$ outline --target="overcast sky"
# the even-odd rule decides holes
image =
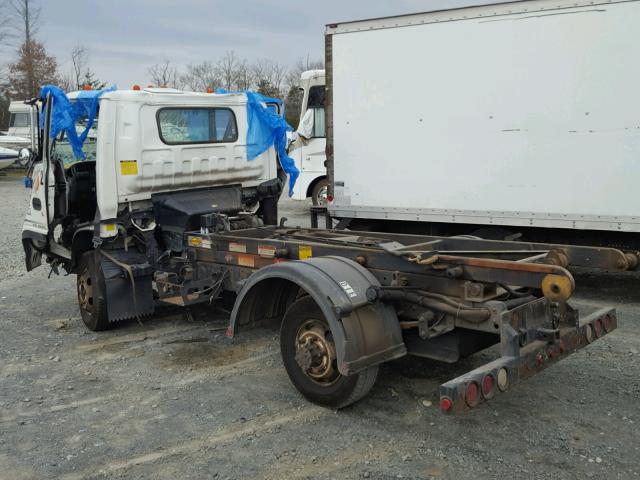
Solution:
[[[250,61],[259,58],[268,58],[291,65],[298,57],[323,58],[323,25],[334,21],[351,20],[493,2],[473,0],[321,0],[313,2],[297,0],[116,0],[106,1],[37,0],[42,7],[42,26],[38,35],[50,53],[56,56],[63,70],[69,67],[69,53],[77,42],[89,48],[91,66],[100,79],[123,88],[148,82],[147,67],[166,58],[180,66],[193,62],[219,59],[226,50],[234,50],[241,57]],[[2,56],[7,57],[12,52],[5,52]]]

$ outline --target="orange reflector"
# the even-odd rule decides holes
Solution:
[[[91,85],[84,85],[83,88],[83,90],[88,91],[88,90],[92,90],[93,89]]]
[[[214,91],[212,87],[207,87],[207,93],[211,94],[215,92]]]
[[[132,90],[136,91],[140,91],[141,89],[142,88],[138,85],[133,85]]]

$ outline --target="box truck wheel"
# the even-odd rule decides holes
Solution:
[[[378,366],[370,367],[354,375],[344,376],[338,371],[336,352],[329,324],[312,297],[306,296],[296,301],[289,307],[284,316],[280,336],[282,358],[286,370],[293,385],[309,400],[320,405],[337,409],[345,407],[356,402],[365,396],[376,382]]]
[[[327,178],[323,178],[316,183],[313,189],[311,197],[314,206],[327,206],[327,200],[328,188],[329,182]]]
[[[83,254],[80,259],[77,277],[77,289],[78,301],[82,320],[86,327],[93,331],[99,331],[106,330],[110,325],[107,314],[105,289],[100,266],[96,265],[94,252],[90,251]]]

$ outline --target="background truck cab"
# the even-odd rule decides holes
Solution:
[[[302,73],[299,86],[303,93],[300,123],[297,130],[298,138],[290,145],[289,153],[295,161],[300,173],[297,183],[297,187],[292,198],[302,200],[311,197],[314,205],[326,205],[326,200],[328,183],[325,164],[326,131],[325,124],[325,70],[310,70]]]

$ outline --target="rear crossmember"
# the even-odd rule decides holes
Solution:
[[[481,403],[494,398],[498,393],[507,391],[511,387],[543,370],[605,335],[617,328],[617,320],[615,310],[610,308],[603,308],[588,315],[582,319],[578,319],[578,312],[574,311],[576,321],[575,325],[560,326],[556,329],[534,328],[521,322],[518,327],[512,322],[507,321],[502,324],[501,339],[501,357],[445,383],[440,386],[440,407],[443,412],[449,414],[461,413],[477,406]],[[536,310],[536,305],[523,305],[519,310],[525,310],[529,313]],[[512,311],[508,313],[514,319],[526,312]],[[527,340],[533,332],[533,340]],[[545,301],[540,299],[537,303]]]

